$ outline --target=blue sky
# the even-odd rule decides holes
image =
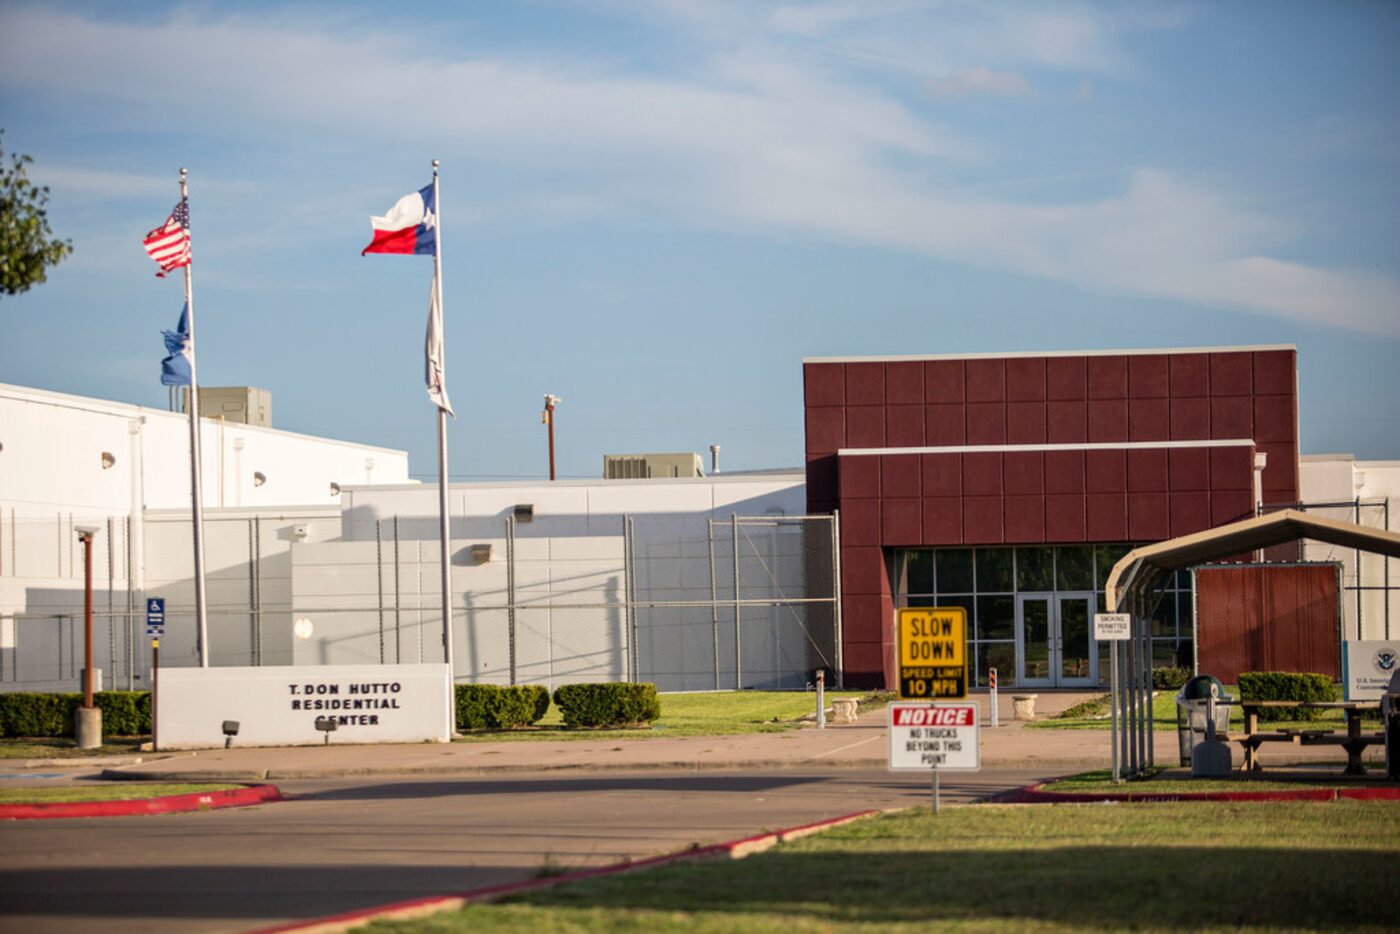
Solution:
[[[802,356],[1283,343],[1299,345],[1302,450],[1400,459],[1400,6],[1388,3],[1107,4],[636,2],[373,4],[0,4],[0,117],[5,149],[35,156],[34,177],[51,186],[51,223],[77,250],[42,287],[0,303],[0,381],[162,406],[160,329],[174,326],[182,303],[179,279],[157,280],[139,242],[178,199],[177,168],[190,167],[201,383],[270,388],[278,427],[408,449],[415,474],[434,474],[435,424],[421,381],[430,259],[359,255],[374,215],[430,179],[430,159],[441,158],[447,382],[459,415],[450,432],[453,477],[540,477],[547,471],[541,395],[556,393],[560,475],[598,476],[604,452],[723,449],[728,470],[802,463]]]

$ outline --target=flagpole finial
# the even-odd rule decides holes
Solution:
[[[432,164],[435,174],[437,173],[440,163],[438,159],[433,159]]]
[[[180,176],[181,174],[182,179],[188,176],[188,169],[182,166],[179,170]]]

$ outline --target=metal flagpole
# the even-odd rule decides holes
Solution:
[[[189,337],[190,383],[188,398],[190,435],[192,496],[193,547],[193,571],[197,633],[197,649],[200,667],[209,667],[208,635],[204,571],[204,530],[203,523],[198,385],[196,365],[195,310],[192,294],[192,249],[190,259],[184,266],[188,332]],[[180,168],[182,201],[188,210],[187,168]]]
[[[441,556],[441,575],[444,655],[449,675],[449,685],[455,683],[455,677],[451,610],[450,559],[451,544],[448,507],[448,459],[446,438],[447,424],[447,413],[442,406],[437,405],[439,458],[439,493]],[[440,315],[445,318],[443,313],[441,250],[442,227],[439,182],[439,160],[434,159],[433,166],[435,245],[434,259],[436,296]],[[445,322],[439,331],[445,370]],[[455,709],[452,699],[449,695],[449,709]]]

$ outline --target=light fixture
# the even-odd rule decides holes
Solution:
[[[328,745],[331,733],[336,731],[338,727],[336,719],[328,716],[318,716],[315,720],[315,728],[323,733],[325,737],[325,744]]]
[[[103,451],[101,455],[102,470],[110,469],[115,465],[116,461],[114,455],[109,452]]]
[[[330,494],[332,497],[341,495],[341,486],[337,483],[332,481],[329,485],[330,489]]]
[[[294,624],[294,634],[297,639],[304,640],[309,639],[314,631],[314,625],[310,619],[303,617],[297,619]]]
[[[253,475],[253,485],[256,487],[262,487],[266,482],[266,475],[256,470]]]
[[[231,720],[224,720],[222,726],[222,731],[226,738],[226,748],[230,748],[233,737],[238,735],[240,726],[239,721]]]

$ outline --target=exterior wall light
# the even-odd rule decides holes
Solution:
[[[266,475],[261,472],[255,471],[253,475],[253,485],[256,487],[262,487],[266,482]]]

